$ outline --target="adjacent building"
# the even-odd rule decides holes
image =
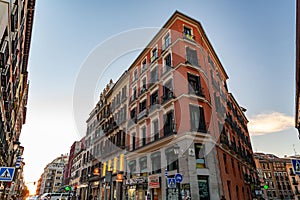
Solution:
[[[0,86],[0,142],[1,146],[0,155],[0,166],[15,166],[17,155],[17,151],[13,151],[13,145],[19,143],[19,138],[21,133],[22,127],[26,120],[26,110],[29,84],[28,83],[28,71],[27,71],[33,23],[35,4],[35,0],[1,0],[0,3],[0,81],[1,79]],[[10,191],[6,183],[1,182],[0,186],[4,189],[0,191],[3,198]],[[18,188],[22,185],[14,185],[15,188]]]
[[[37,189],[38,193],[37,194],[49,193],[54,192],[58,192],[61,187],[62,185],[63,187],[62,179],[63,181],[64,168],[68,161],[68,156],[66,155],[62,155],[60,156],[55,159],[44,168],[44,171],[39,181],[38,182]]]
[[[300,5],[299,0],[297,0],[296,3],[296,61],[295,65],[296,71],[295,76],[296,74],[295,80],[296,78],[296,82],[295,103],[295,126],[298,130],[299,134],[299,140],[300,138]]]
[[[255,161],[257,168],[260,181],[263,193],[263,197],[268,200],[277,199],[300,199],[299,186],[299,175],[296,175],[293,168],[291,160],[293,157],[280,158],[272,154],[255,153]]]

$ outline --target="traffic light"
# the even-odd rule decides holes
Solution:
[[[263,185],[265,186],[263,186],[265,190],[266,190],[270,187],[266,184]]]
[[[72,189],[71,188],[70,186],[65,186],[65,188],[64,188],[66,192],[68,192]]]

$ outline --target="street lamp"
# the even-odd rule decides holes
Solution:
[[[87,176],[88,180],[88,188],[87,195],[87,199],[90,200],[89,198],[90,194],[90,179],[91,175],[90,173],[87,175],[88,177]]]
[[[177,155],[177,172],[179,175],[179,157],[178,157],[180,150],[180,146],[176,143],[173,148],[174,154]],[[176,181],[176,186],[178,189],[178,199],[181,200],[180,184],[180,183]]]

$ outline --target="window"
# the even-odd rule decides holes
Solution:
[[[159,139],[159,132],[158,121],[157,118],[154,122],[153,120],[153,126],[154,140],[155,141]]]
[[[169,33],[164,37],[163,42],[162,51],[163,49],[163,51],[168,48],[171,43],[171,38]]]
[[[203,96],[202,91],[200,77],[189,73],[187,74],[188,78],[188,90],[189,94],[194,94],[198,96]]]
[[[157,152],[151,155],[152,167],[152,174],[161,173],[161,157],[160,152]]]
[[[166,102],[169,100],[174,98],[173,88],[172,81],[172,80],[170,80],[164,84],[163,89],[163,101]]]
[[[142,63],[142,68],[141,73],[142,73],[147,70],[147,68],[146,59],[144,59]]]
[[[150,105],[153,105],[158,104],[158,90],[157,90],[151,94],[150,99]]]
[[[134,108],[130,111],[130,115],[131,119],[135,119],[136,117],[136,108]]]
[[[142,142],[142,146],[145,146],[146,144],[146,127],[142,127],[141,134],[142,132],[141,136]]]
[[[225,170],[225,171],[228,175],[227,163],[227,160],[226,155],[227,154],[223,153],[223,158]]]
[[[133,160],[128,162],[128,166],[130,171],[130,177],[132,177],[132,173],[133,175],[136,171],[136,162],[137,161]]]
[[[137,80],[138,76],[138,73],[137,68],[134,72],[133,81]]]
[[[191,28],[189,28],[184,26],[184,39],[187,39],[191,41],[194,41],[194,35],[193,37],[192,32]]]
[[[184,27],[184,34],[187,35],[192,35],[191,29],[185,26]]]
[[[205,153],[204,147],[203,145],[199,143],[195,143],[195,150],[196,164],[196,168],[205,168],[205,159],[204,154],[205,156],[204,152]]]
[[[156,83],[158,79],[158,68],[156,65],[155,67],[150,73],[150,85],[152,85]]]
[[[132,99],[130,100],[134,101],[137,97],[137,91],[136,87],[134,87],[132,93]]]
[[[140,173],[144,173],[147,172],[147,157],[145,156],[139,159],[140,167]]]
[[[190,117],[191,127],[191,131],[204,132],[206,132],[206,127],[204,115],[204,111],[202,107],[198,106],[190,105]]]
[[[233,174],[235,177],[236,175],[234,162],[234,159],[232,158],[231,159],[232,168]]]
[[[162,73],[164,74],[164,73],[168,72],[171,68],[172,66],[171,53],[169,53],[164,59],[164,64]]]
[[[170,135],[171,134],[175,132],[174,119],[174,112],[173,110],[169,112],[165,115],[164,116],[164,136]]]
[[[141,112],[146,109],[146,98],[145,100],[139,103],[139,112]]]
[[[198,63],[197,52],[197,51],[192,49],[188,47],[186,47],[186,59],[187,63],[191,64],[191,65],[199,67]]]
[[[146,90],[147,89],[146,82],[146,78],[143,78],[142,81],[141,92],[139,93],[143,94]]]
[[[167,161],[167,169],[168,171],[172,171],[178,169],[178,155],[175,155],[173,147],[172,147],[168,149],[167,148],[165,152]]]
[[[135,150],[136,146],[136,133],[133,133],[132,136],[132,150]]]
[[[151,63],[155,61],[158,57],[158,52],[157,48],[154,48],[152,51]]]
[[[122,100],[126,99],[126,92],[127,86],[124,86],[122,89]]]

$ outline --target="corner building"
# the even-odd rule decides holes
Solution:
[[[114,84],[111,80],[100,95],[99,101],[91,112],[87,124],[87,132],[85,138],[85,146],[80,183],[87,186],[80,188],[81,197],[86,197],[90,195],[103,199],[142,199],[160,200],[171,199],[183,199],[188,197],[192,199],[211,200],[220,199],[223,195],[227,200],[240,199],[247,200],[255,198],[261,193],[247,125],[248,121],[244,113],[246,109],[240,107],[234,97],[228,90],[226,82],[228,77],[223,67],[199,22],[181,13],[176,11],[140,54],[132,64]]]
[[[220,199],[223,194],[226,199],[252,199],[255,195],[255,190],[259,184],[255,167],[249,134],[247,128],[247,119],[243,113],[245,109],[241,108],[227,89],[226,81],[228,77],[223,67],[206,36],[201,24],[197,21],[181,13],[176,11],[128,69],[129,75],[129,95],[128,110],[129,116],[127,128],[127,148],[126,159],[127,163],[125,187],[125,196],[129,199],[144,199],[149,196],[152,200],[161,199],[179,199],[189,196],[193,199]],[[181,174],[182,179],[178,180],[177,174]],[[174,181],[175,176],[178,181]]]

